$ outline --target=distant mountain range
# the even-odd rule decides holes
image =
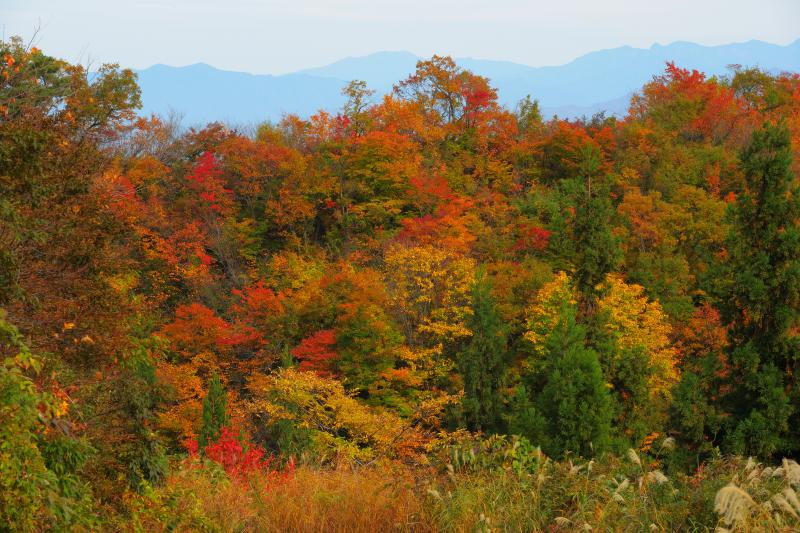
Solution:
[[[605,111],[610,114],[624,114],[631,94],[663,70],[667,61],[674,61],[678,66],[700,70],[710,75],[726,74],[729,65],[756,66],[773,72],[784,71],[800,72],[800,39],[786,46],[757,41],[717,46],[707,46],[686,42],[677,42],[664,46],[655,44],[646,50],[627,46],[589,53],[561,66],[533,67],[510,62],[467,58],[455,59],[460,66],[487,77],[498,90],[500,101],[511,108],[527,94],[539,100],[545,114],[574,117]],[[194,125],[214,121],[223,121],[233,124],[250,124],[279,119],[288,112],[305,117],[320,109],[337,110],[344,102],[339,90],[350,80],[361,79],[377,92],[376,97],[391,91],[393,85],[414,71],[418,57],[408,52],[379,52],[368,56],[347,58],[328,65],[279,76],[251,74],[220,70],[203,63],[182,67],[157,65],[138,71],[143,103],[142,114],[178,112],[184,115],[184,125]]]

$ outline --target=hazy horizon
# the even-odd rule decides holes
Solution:
[[[668,42],[655,42],[648,46],[641,46],[622,45],[615,47],[590,50],[562,63],[550,65],[536,65],[514,61],[502,58],[493,58],[470,56],[451,56],[455,59],[465,59],[483,61],[507,62],[535,68],[546,67],[554,67],[566,65],[589,54],[626,47],[635,49],[648,50],[656,46],[668,47],[677,43],[704,44],[691,41],[677,40]],[[258,75],[280,75],[321,68],[344,60],[359,59],[381,54],[411,54],[423,59],[431,56],[437,52],[425,55],[415,54],[410,50],[378,50],[356,55],[344,56],[324,64],[305,65],[299,66],[294,70],[276,74],[270,73],[261,73],[244,70],[230,71]],[[193,63],[179,64],[173,64],[162,62],[154,63],[141,67],[130,67],[136,70],[143,70],[160,65],[175,68],[182,68],[202,64],[210,66],[217,70],[229,71],[229,69],[201,60]],[[784,43],[773,42],[761,39],[751,39],[705,46],[720,46],[742,44],[753,41],[758,41],[777,46],[787,46],[800,40],[800,35],[798,38],[790,40]]]
[[[625,46],[647,49],[656,44],[667,45],[681,40],[711,46],[757,40],[785,46],[799,38],[800,3],[790,0],[773,0],[757,3],[745,0],[674,1],[666,5],[652,5],[626,0],[617,0],[600,5],[590,0],[567,0],[557,5],[506,0],[492,2],[440,0],[436,1],[408,0],[400,10],[387,0],[351,0],[334,4],[320,0],[306,0],[289,3],[275,1],[231,0],[221,10],[218,3],[207,0],[137,0],[127,1],[80,0],[66,4],[51,0],[7,0],[1,29],[5,38],[15,34],[30,40],[37,28],[36,45],[54,55],[82,63],[116,62],[129,68],[143,69],[156,64],[178,66],[205,63],[223,70],[276,75],[323,66],[348,57],[360,57],[386,51],[409,52],[423,58],[435,54],[486,60],[508,61],[536,67],[562,65],[588,53]]]

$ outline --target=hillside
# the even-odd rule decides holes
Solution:
[[[621,117],[547,118],[531,100],[511,111],[487,80],[441,55],[417,63],[388,96],[375,100],[365,83],[348,83],[342,108],[237,129],[215,122],[184,129],[162,116],[143,116],[136,73],[110,64],[92,73],[13,38],[0,47],[0,531],[218,532],[533,531],[799,531],[800,519],[800,74],[741,68],[722,79],[670,64],[634,92],[630,113]],[[199,83],[216,104],[208,113],[247,106],[268,85],[288,97],[298,94],[291,84],[320,79],[336,87],[342,80],[306,73],[274,78],[225,73],[200,65],[180,70],[185,104],[212,106],[191,92]],[[521,67],[492,63],[493,74],[517,76]],[[271,108],[250,108],[252,123]],[[321,99],[307,92],[307,110]],[[597,99],[609,93],[598,80]],[[333,69],[352,75],[353,64]]]

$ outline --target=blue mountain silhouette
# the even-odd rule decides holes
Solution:
[[[458,58],[457,64],[491,80],[503,104],[512,107],[526,95],[539,100],[545,114],[573,117],[604,111],[611,114],[624,114],[631,94],[654,76],[663,72],[667,61],[674,61],[678,66],[700,70],[709,75],[724,75],[730,71],[730,65],[753,66],[772,71],[800,72],[800,39],[785,46],[756,41],[716,46],[706,46],[688,42],[679,42],[642,49],[627,46],[589,53],[561,66],[533,67],[506,61]],[[275,121],[288,112],[305,117],[320,109],[335,111],[344,103],[339,90],[350,80],[361,79],[376,91],[376,97],[390,91],[393,85],[413,72],[419,58],[412,53],[402,52],[380,52],[362,57],[349,57],[328,65],[278,76],[251,74],[221,70],[202,63],[181,67],[157,65],[138,71],[142,94],[144,114],[176,112],[183,114],[185,124],[191,125],[214,121],[223,121],[234,124],[251,124],[269,120]]]

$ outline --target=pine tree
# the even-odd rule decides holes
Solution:
[[[472,314],[467,323],[472,335],[467,346],[457,357],[457,365],[464,382],[464,397],[462,403],[462,411],[468,428],[472,430],[491,431],[500,431],[501,415],[503,409],[501,393],[503,387],[508,361],[507,339],[502,320],[497,311],[494,299],[490,293],[491,285],[484,275],[479,276],[472,290]]]
[[[607,275],[615,270],[620,261],[621,251],[618,238],[613,234],[611,222],[614,211],[608,187],[587,178],[583,193],[579,195],[575,213],[574,237],[576,254],[575,261],[575,276],[576,286],[581,296],[581,315],[585,317],[593,316],[599,294],[597,287],[605,281]]]
[[[533,372],[525,376],[512,401],[512,412],[509,418],[509,429],[514,433],[519,434],[542,446],[543,450],[550,455],[559,456],[568,451],[587,456],[602,452],[609,446],[611,437],[612,405],[610,393],[604,379],[597,353],[586,345],[586,327],[576,322],[577,310],[575,306],[564,305],[559,323],[548,337],[546,344],[545,361]]]
[[[734,452],[767,455],[797,451],[800,447],[797,377],[800,371],[800,338],[790,332],[797,324],[800,302],[800,193],[791,171],[792,156],[789,130],[783,124],[767,125],[754,134],[741,156],[741,167],[747,177],[747,188],[731,208],[732,227],[728,239],[730,288],[724,298],[726,317],[729,323],[729,365],[734,384],[724,399],[724,407],[733,416],[728,445]]]
[[[205,448],[208,444],[215,442],[219,437],[223,427],[228,425],[229,421],[226,411],[226,394],[223,386],[216,372],[213,372],[209,383],[209,387],[207,395],[203,402],[202,425],[199,437],[198,443],[201,450]]]
[[[547,344],[548,372],[545,385],[535,402],[537,410],[543,420],[544,434],[539,439],[546,453],[557,456],[570,451],[586,457],[601,452],[608,447],[610,440],[612,412],[609,392],[604,382],[602,370],[596,352],[586,347],[585,328],[576,322],[574,311],[567,311],[562,316],[561,321],[549,339]]]
[[[151,339],[140,339],[134,344],[129,352],[113,389],[112,398],[120,407],[123,413],[129,436],[123,443],[117,445],[116,451],[128,466],[128,478],[132,487],[140,488],[145,482],[154,485],[161,483],[167,475],[169,464],[167,454],[159,436],[153,429],[162,398],[151,353],[160,348],[158,341]]]

